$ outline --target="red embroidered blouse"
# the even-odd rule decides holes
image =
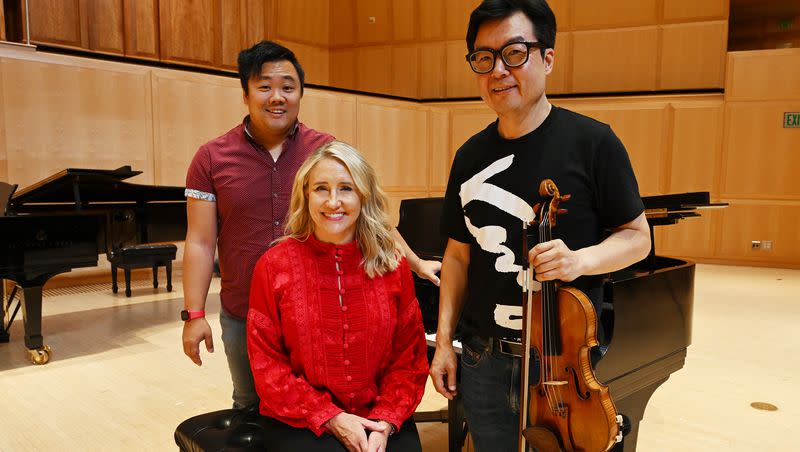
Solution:
[[[308,428],[319,436],[325,431],[323,424],[342,411],[371,419],[384,419],[397,428],[413,414],[423,395],[428,368],[426,342],[410,269],[404,258],[395,271],[370,279],[361,267],[362,253],[355,241],[344,245],[335,245],[321,242],[312,236],[303,242],[290,238],[270,249],[257,261],[253,274],[247,323],[248,351],[256,387],[261,400],[260,413],[299,428]]]

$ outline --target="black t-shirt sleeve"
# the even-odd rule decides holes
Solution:
[[[460,197],[460,187],[463,182],[463,161],[464,153],[460,149],[454,160],[450,173],[444,200],[440,225],[441,233],[447,237],[463,243],[469,243],[471,238],[469,231],[466,225]]]
[[[606,125],[606,132],[600,142],[594,157],[596,190],[600,222],[603,228],[610,229],[623,225],[633,220],[643,212],[644,208],[639,192],[638,184],[627,152],[623,144],[610,128]]]

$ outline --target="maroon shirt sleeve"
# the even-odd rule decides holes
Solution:
[[[403,258],[399,267],[401,286],[400,302],[397,308],[397,323],[392,340],[391,358],[378,385],[378,396],[369,416],[370,419],[382,419],[394,425],[395,429],[399,429],[403,422],[413,414],[422,398],[428,371],[427,348],[421,313],[416,296],[410,268],[406,260]]]
[[[211,161],[208,147],[204,145],[199,148],[192,160],[188,169],[186,179],[186,188],[216,195],[213,184],[211,172]]]
[[[283,347],[283,337],[279,316],[278,305],[270,276],[267,255],[260,258],[254,269],[250,294],[250,305],[247,318],[247,346],[257,393],[261,400],[260,405],[261,413],[297,428],[308,428],[318,436],[325,432],[323,424],[343,410],[334,404],[329,393],[312,387],[304,377],[293,375],[289,359]]]

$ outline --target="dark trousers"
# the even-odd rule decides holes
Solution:
[[[333,435],[325,433],[319,437],[306,428],[296,428],[271,418],[265,418],[264,427],[265,443],[269,445],[269,452],[340,452],[347,450]],[[400,431],[388,438],[387,452],[422,452],[419,435],[413,419],[409,419],[401,427]]]
[[[461,393],[470,434],[477,452],[516,452],[518,445],[520,404],[519,385],[521,374],[521,362],[520,358],[504,354],[492,347],[485,339],[474,337],[463,342],[463,352],[461,356]],[[532,361],[531,375],[538,375],[538,363]]]

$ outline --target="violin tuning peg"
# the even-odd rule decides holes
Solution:
[[[559,215],[566,214],[568,213],[568,209],[558,209],[557,214]]]

